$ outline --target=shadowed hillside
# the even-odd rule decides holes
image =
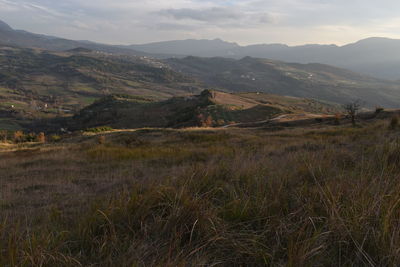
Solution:
[[[331,114],[338,110],[338,106],[309,99],[304,99],[298,98],[256,93],[245,93],[235,94],[205,90],[199,95],[180,97],[175,97],[168,100],[158,102],[143,98],[137,97],[118,95],[109,96],[97,101],[93,104],[82,110],[70,120],[69,127],[73,129],[83,129],[86,127],[105,126],[104,125],[120,128],[163,127],[221,126],[237,123],[261,121],[272,118],[280,114],[295,113],[306,113]]]
[[[379,105],[390,107],[399,107],[400,99],[400,83],[381,80],[351,72],[346,70],[326,65],[318,64],[298,64],[246,57],[240,60],[229,59],[225,58],[206,58],[188,57],[183,59],[170,59],[167,61],[173,69],[197,77],[202,81],[212,86],[223,88],[226,90],[239,92],[248,91],[252,91],[276,94],[319,99],[339,103],[346,103],[355,99],[360,99],[365,102],[366,106],[372,107]]]

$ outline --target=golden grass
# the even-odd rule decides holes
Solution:
[[[352,128],[341,126],[318,129],[294,129],[268,133],[260,129],[246,130],[241,129],[196,131],[148,129],[139,131],[108,133],[104,144],[98,144],[96,137],[78,137],[56,145],[39,146],[39,150],[25,150],[1,154],[5,160],[0,161],[0,175],[2,182],[0,205],[0,217],[5,218],[0,224],[0,266],[335,266],[396,266],[400,260],[400,144],[397,130],[388,130],[389,121]]]

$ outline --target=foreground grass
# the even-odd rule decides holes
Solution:
[[[0,266],[265,266],[396,266],[400,259],[400,143],[398,130],[388,130],[387,122],[378,122],[358,128],[338,127],[319,129],[296,129],[273,132],[258,130],[221,130],[195,131],[147,130],[125,133],[111,133],[105,136],[105,144],[98,144],[95,137],[76,138],[62,144],[28,148],[1,154],[0,175],[3,183],[0,200],[2,221],[0,229]]]

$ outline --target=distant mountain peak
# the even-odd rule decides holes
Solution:
[[[5,31],[13,31],[13,28],[12,28],[6,23],[0,20],[0,30]]]
[[[383,37],[368,37],[370,38],[366,38],[358,41],[354,44],[377,44],[389,42],[396,42],[399,40]]]
[[[226,41],[220,38],[216,38],[211,41],[214,41],[222,43],[232,44],[239,45],[235,42],[232,42]]]
[[[394,39],[386,37],[368,37],[370,38],[366,38],[359,41],[359,42],[372,41],[387,40],[394,40]]]

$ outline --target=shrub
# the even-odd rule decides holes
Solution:
[[[222,126],[226,124],[224,120],[222,119],[218,119],[217,121],[217,125],[220,126]]]
[[[15,131],[13,136],[13,140],[15,143],[19,143],[24,141],[24,133],[21,131]]]
[[[361,104],[359,100],[355,101],[354,101],[345,105],[344,104],[344,108],[350,118],[353,125],[354,127],[356,124],[356,116],[358,112],[361,107]]]
[[[111,131],[113,130],[113,128],[109,126],[100,126],[102,127],[98,127],[90,128],[86,129],[87,132],[98,133],[102,132]]]
[[[397,128],[399,123],[399,117],[396,115],[394,115],[391,119],[389,128],[393,130]]]
[[[38,142],[43,143],[47,142],[46,141],[46,138],[44,133],[42,132],[40,132],[37,136],[37,138]]]
[[[384,111],[384,108],[379,106],[378,105],[375,109],[375,114],[378,114]]]
[[[205,127],[209,127],[213,126],[213,119],[211,115],[208,115],[205,121],[204,121],[202,126]]]
[[[199,127],[212,127],[214,123],[213,118],[211,115],[205,115],[201,113],[197,115],[197,122]]]
[[[340,121],[342,116],[340,113],[336,113],[334,119],[334,124],[336,125],[340,125]]]
[[[23,135],[22,142],[26,141],[24,142],[36,142],[38,139],[36,135],[37,134],[31,133],[28,134],[24,136]]]
[[[50,141],[53,142],[58,142],[62,139],[61,136],[57,135],[51,135],[50,137]]]
[[[3,142],[7,142],[8,134],[8,132],[4,130],[5,131],[0,131],[0,142],[3,141]]]
[[[34,133],[25,134],[21,131],[15,131],[13,135],[13,140],[15,143],[32,142],[36,142],[45,143],[46,141],[45,133],[41,132],[38,134],[37,135]]]
[[[200,113],[200,114],[197,115],[197,123],[199,127],[202,127],[203,125],[203,123],[205,119],[204,115]]]

